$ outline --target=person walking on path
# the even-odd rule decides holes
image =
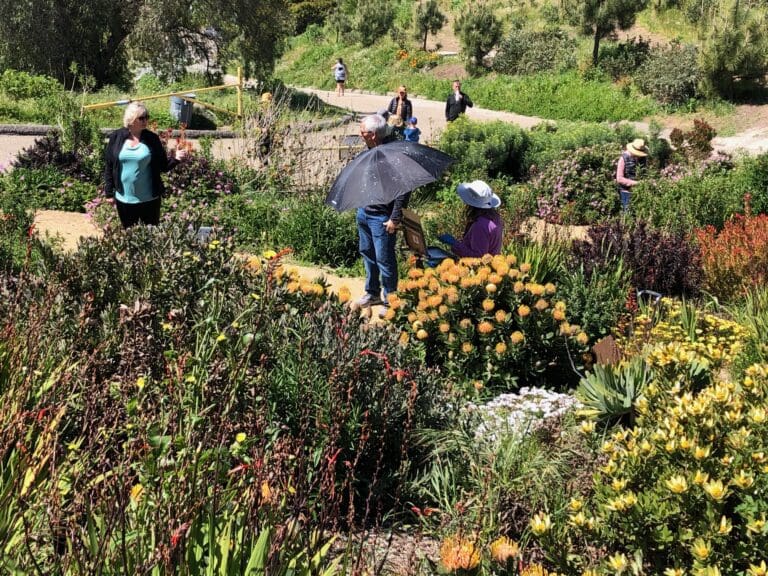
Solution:
[[[461,81],[455,80],[452,86],[453,91],[452,92],[447,99],[445,109],[445,117],[448,122],[451,122],[457,119],[460,115],[465,113],[467,107],[473,107],[473,103],[467,95],[461,91]]]
[[[110,134],[105,152],[104,191],[107,198],[114,198],[119,218],[125,229],[140,222],[145,224],[158,225],[160,217],[161,197],[166,193],[160,174],[168,171],[186,156],[186,150],[180,148],[169,158],[158,135],[147,128],[149,117],[145,104],[138,102],[132,102],[126,108],[123,119],[124,127],[116,130]]]
[[[345,83],[347,78],[348,70],[344,63],[342,58],[338,58],[336,63],[332,69],[336,83],[337,88],[336,92],[339,97],[344,96]]]
[[[402,84],[398,89],[398,94],[390,102],[388,109],[390,116],[388,120],[390,122],[397,127],[402,127],[408,119],[413,116],[413,110],[411,101],[407,98],[407,88]],[[394,118],[395,116],[399,118],[399,120]],[[399,122],[399,126],[395,124]]]
[[[478,180],[472,182],[459,184],[456,191],[465,204],[466,212],[466,225],[463,237],[459,240],[449,234],[441,234],[438,239],[448,245],[453,253],[459,257],[481,257],[486,254],[496,255],[501,253],[503,238],[503,224],[502,219],[497,209],[501,203],[500,199],[486,182]]]
[[[618,161],[616,176],[622,209],[625,212],[629,210],[631,195],[631,189],[638,184],[639,172],[638,168],[645,168],[648,153],[647,148],[643,139],[638,138],[627,144]]]
[[[366,275],[364,296],[355,303],[359,308],[366,308],[376,305],[387,304],[387,296],[397,291],[398,277],[398,269],[395,249],[397,228],[402,218],[402,209],[406,206],[410,193],[398,197],[388,204],[372,205],[357,209],[357,225],[359,237],[359,250],[363,258]],[[387,136],[387,123],[381,115],[375,114],[364,117],[360,124],[360,135],[369,149],[385,143]]]
[[[405,141],[415,142],[419,142],[421,130],[417,126],[417,122],[418,122],[416,117],[410,117],[408,120],[408,125],[404,131],[404,135]]]

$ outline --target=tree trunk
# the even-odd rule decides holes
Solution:
[[[424,32],[423,43],[423,51],[426,52],[427,48],[427,44],[428,30],[425,30]]]
[[[596,26],[595,28],[593,48],[592,57],[592,63],[595,68],[598,63],[599,48],[600,38],[601,38],[600,34],[599,27]]]

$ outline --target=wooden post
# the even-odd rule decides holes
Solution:
[[[242,72],[242,67],[238,65],[237,72],[238,81],[237,84],[237,114],[238,118],[242,118],[243,113],[242,98],[243,81]]]

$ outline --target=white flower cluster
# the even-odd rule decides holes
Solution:
[[[536,429],[551,418],[559,418],[571,410],[580,408],[581,404],[574,396],[537,388],[522,387],[516,394],[503,394],[482,405],[467,404],[467,411],[473,414],[480,422],[475,432],[475,438],[493,443],[505,436],[521,436]]]

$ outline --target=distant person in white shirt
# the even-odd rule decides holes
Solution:
[[[343,96],[344,94],[345,83],[347,78],[347,73],[348,71],[346,66],[344,63],[342,58],[338,58],[336,63],[332,69],[336,83],[337,87],[336,91],[338,96]]]
[[[452,91],[446,102],[445,113],[446,120],[449,122],[456,120],[460,115],[465,113],[467,107],[473,107],[473,103],[467,95],[461,91],[461,82],[457,80],[453,82]]]

